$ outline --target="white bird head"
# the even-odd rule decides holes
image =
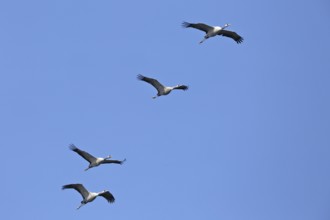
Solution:
[[[109,155],[104,159],[108,159],[112,157],[113,156]]]
[[[223,29],[226,28],[232,24],[226,23],[223,28]]]

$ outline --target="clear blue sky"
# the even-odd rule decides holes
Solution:
[[[2,219],[78,219],[155,220],[181,219],[198,220],[245,220],[330,220],[330,214],[330,21],[330,2],[325,0],[295,1],[280,0],[276,1],[219,1],[211,0],[187,1],[116,1],[58,0],[54,1],[34,0],[26,1],[15,0],[0,2],[0,91],[1,109],[0,137],[2,172],[0,184],[2,192],[0,207]],[[182,21],[202,22],[212,25],[233,24],[229,28],[244,37],[245,41],[239,45],[230,39],[222,37],[211,38],[199,46],[204,32],[181,28]],[[91,191],[111,190],[117,201],[110,205],[100,198],[76,211],[82,197],[73,190],[62,191],[61,186],[69,183],[82,183]],[[128,159],[123,166],[106,165],[84,172],[88,163],[67,148],[72,143],[97,156],[112,155],[114,159]],[[149,85],[136,79],[137,73],[156,78],[166,85],[186,84],[191,87],[187,92],[175,91],[168,96],[153,100],[156,91]]]

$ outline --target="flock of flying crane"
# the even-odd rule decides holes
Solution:
[[[223,27],[215,26],[211,26],[201,23],[193,23],[183,22],[182,26],[186,28],[194,28],[205,32],[206,34],[200,42],[200,44],[209,38],[219,35],[231,38],[237,42],[238,44],[243,42],[243,38],[235,32],[226,30],[224,29],[231,25],[226,23]],[[62,189],[73,189],[79,192],[83,198],[80,205],[77,209],[90,202],[95,201],[96,197],[101,196],[105,198],[109,203],[113,203],[115,200],[114,196],[107,190],[104,190],[100,192],[91,192],[86,189],[82,184],[68,184],[63,186],[62,185]],[[127,160],[111,160],[111,155],[104,158],[97,158],[86,152],[76,147],[75,145],[71,144],[70,149],[78,154],[82,157],[89,162],[89,166],[84,170],[86,171],[91,168],[98,166],[102,164],[122,164]],[[187,90],[189,86],[183,85],[177,85],[172,87],[164,86],[155,79],[146,77],[142,75],[138,75],[137,78],[150,84],[157,89],[157,95],[151,98],[156,98],[159,96],[167,95],[173,90],[178,89],[183,90]]]

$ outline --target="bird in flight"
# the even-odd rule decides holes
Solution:
[[[70,147],[70,149],[78,154],[82,157],[89,162],[89,166],[84,170],[86,171],[91,168],[98,166],[101,164],[112,164],[110,163],[117,164],[123,164],[126,160],[127,159],[121,160],[123,161],[117,160],[112,160],[108,159],[111,158],[111,155],[108,156],[104,158],[97,158],[93,156],[85,151],[81,150],[78,148],[73,144],[71,144]]]
[[[158,92],[156,96],[152,97],[154,99],[160,96],[167,95],[173,90],[178,89],[183,90],[187,90],[189,87],[185,85],[177,85],[172,87],[166,86],[164,86],[155,79],[143,76],[144,75],[139,74],[137,77],[139,80],[144,81],[152,85]]]
[[[76,208],[78,209],[84,205],[95,200],[97,198],[95,197],[101,196],[105,198],[109,203],[113,203],[115,200],[114,196],[107,190],[104,190],[100,192],[90,192],[81,184],[68,184],[62,186],[62,190],[67,189],[73,189],[80,193],[83,198],[79,207]]]
[[[206,24],[200,23],[193,23],[183,22],[182,25],[185,28],[194,28],[205,32],[206,34],[202,40],[201,39],[200,44],[202,43],[209,38],[218,35],[227,37],[231,38],[237,42],[238,44],[243,42],[243,38],[235,32],[227,30],[224,30],[231,24],[226,24],[222,27],[218,26],[210,26]]]

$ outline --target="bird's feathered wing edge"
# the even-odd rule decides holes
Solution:
[[[164,86],[155,79],[143,76],[144,75],[139,74],[137,77],[138,79],[146,82],[150,84],[156,88],[158,92],[162,91],[164,88]]]
[[[85,187],[81,184],[66,184],[68,185],[63,185],[62,188],[62,190],[67,189],[73,189],[80,193],[84,200],[85,199],[86,199],[89,193]]]
[[[220,35],[224,36],[229,37],[236,41],[238,44],[243,42],[244,39],[239,35],[235,32],[226,30],[221,30],[218,35]]]
[[[110,203],[114,203],[115,202],[115,198],[114,197],[109,191],[106,191],[98,195],[103,197]]]
[[[180,85],[176,86],[172,89],[176,89],[185,90],[183,91],[188,90],[189,86],[183,85]]]
[[[117,160],[110,160],[106,159],[108,160],[104,160],[100,163],[104,164],[109,163],[113,163],[122,165],[126,160],[127,159],[121,160],[123,161]]]
[[[81,150],[78,148],[73,144],[72,144],[68,147],[70,147],[70,149],[78,154],[86,160],[91,163],[92,161],[96,160],[96,158],[90,154],[82,150]]]
[[[191,27],[197,29],[198,29],[205,32],[206,33],[213,29],[214,28],[210,26],[202,23],[195,23],[183,22],[182,25],[183,27],[187,28]]]

